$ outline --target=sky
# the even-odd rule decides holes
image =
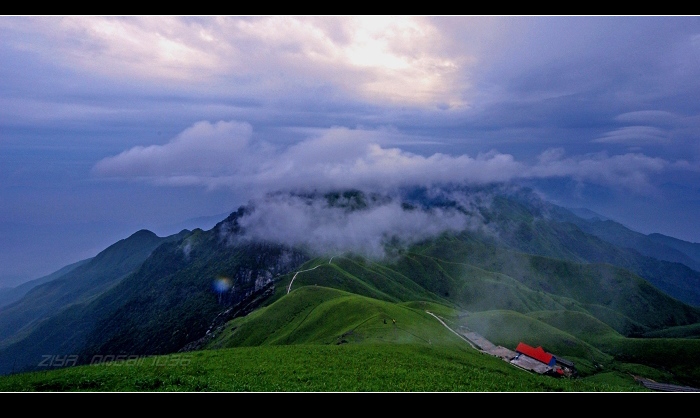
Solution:
[[[555,204],[592,210],[645,234],[657,232],[695,243],[700,239],[700,16],[295,16],[0,16],[0,288],[44,276],[66,265],[93,256],[111,244],[143,228],[164,236],[196,224],[207,228],[243,204],[273,191],[345,188],[385,190],[408,185],[515,183],[530,186]],[[377,219],[390,219],[392,207],[385,207]],[[355,230],[351,219],[344,231]],[[412,225],[427,225],[422,218]]]

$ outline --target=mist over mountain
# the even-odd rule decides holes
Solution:
[[[0,288],[0,307],[7,305],[21,298],[34,287],[58,278],[66,274],[75,268],[89,261],[89,258],[66,266],[46,276],[23,283],[15,287],[7,288]]]
[[[201,348],[229,321],[284,297],[301,268],[315,271],[297,279],[295,286],[324,285],[391,302],[423,300],[445,303],[465,311],[508,310],[524,313],[545,310],[575,310],[600,320],[624,336],[637,337],[677,327],[689,327],[700,321],[700,273],[684,264],[656,258],[617,244],[603,233],[620,229],[599,229],[597,217],[581,218],[571,211],[551,203],[531,189],[504,183],[479,185],[454,184],[403,186],[391,190],[314,188],[277,191],[250,200],[208,230],[197,228],[162,237],[144,229],[117,243],[86,262],[59,272],[47,283],[39,283],[18,300],[0,308],[0,373],[35,370],[45,354],[72,356],[76,364],[90,363],[95,356],[124,354],[139,355],[165,354]]]
[[[94,356],[167,354],[201,349],[224,333],[231,339],[220,346],[313,342],[360,341],[341,337],[360,321],[373,321],[363,307],[389,313],[411,308],[422,324],[433,323],[424,302],[464,327],[479,324],[509,344],[528,329],[547,329],[555,347],[585,363],[593,374],[612,357],[700,382],[700,367],[671,364],[681,350],[691,358],[700,350],[700,106],[699,16],[278,16],[0,16],[0,238],[0,374],[37,369],[44,355],[75,356],[76,363],[88,364]],[[331,309],[322,298],[354,300],[331,327],[318,312]]]
[[[303,248],[314,255],[328,255],[351,252],[370,258],[380,260],[387,256],[387,250],[407,247],[420,241],[448,232],[487,230],[481,212],[488,207],[490,196],[485,192],[474,189],[474,193],[466,193],[458,188],[427,188],[418,187],[400,189],[390,193],[364,192],[357,189],[326,192],[278,192],[250,202],[244,215],[237,220],[241,230],[239,234],[229,237],[234,242],[261,241]]]

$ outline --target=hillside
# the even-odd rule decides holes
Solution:
[[[429,345],[461,350],[465,343],[425,311],[439,314],[452,329],[470,329],[511,350],[521,341],[544,346],[579,363],[583,377],[592,378],[612,369],[622,373],[640,370],[666,381],[700,386],[700,375],[691,355],[697,351],[700,309],[687,303],[698,295],[685,293],[687,302],[664,289],[686,290],[700,274],[687,266],[660,260],[620,247],[582,230],[575,223],[551,216],[552,207],[526,192],[510,193],[488,189],[456,189],[437,195],[413,188],[400,197],[368,195],[356,190],[323,195],[312,192],[297,198],[302,207],[321,208],[339,219],[377,213],[389,208],[414,219],[468,219],[466,226],[415,239],[396,230],[396,235],[383,237],[385,255],[378,257],[329,245],[324,255],[315,246],[257,240],[250,234],[259,213],[267,213],[259,204],[242,207],[208,231],[187,231],[141,248],[142,260],[129,256],[120,274],[92,282],[83,289],[70,279],[83,265],[50,283],[76,286],[80,291],[68,292],[72,299],[24,333],[15,332],[0,352],[3,373],[38,370],[46,352],[71,357],[71,365],[87,364],[106,356],[145,356],[269,346]],[[28,306],[40,303],[47,292],[38,287],[19,301]],[[660,358],[664,348],[679,353],[674,364]],[[660,273],[671,263],[678,273],[661,280]],[[141,231],[140,237],[156,235]]]
[[[33,350],[54,350],[58,348],[57,344],[65,344],[65,341],[47,343],[41,340],[50,340],[51,332],[45,331],[72,324],[70,318],[82,316],[82,307],[109,290],[127,275],[139,267],[155,248],[169,240],[178,239],[181,235],[161,238],[149,231],[142,230],[112,245],[91,259],[70,266],[55,273],[58,277],[32,287],[22,298],[0,309],[0,347],[5,354],[0,361],[0,369],[4,373],[21,365],[23,356],[27,356],[34,362]],[[83,332],[83,328],[77,327],[75,333]],[[67,321],[63,326],[61,321]]]
[[[56,271],[46,276],[23,283],[15,287],[7,288],[0,288],[0,308],[10,304],[20,299],[35,287],[59,278],[79,266],[89,261],[91,259],[86,259],[63,267]]]

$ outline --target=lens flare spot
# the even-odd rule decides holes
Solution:
[[[222,277],[220,276],[215,279],[213,283],[213,286],[216,292],[221,293],[223,293],[231,289],[232,285],[233,285],[231,279],[230,279],[226,277]]]

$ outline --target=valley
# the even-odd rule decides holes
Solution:
[[[700,368],[695,363],[695,354],[700,351],[700,308],[693,304],[697,295],[699,273],[684,265],[654,258],[608,242],[577,227],[569,213],[522,191],[511,195],[497,190],[456,190],[434,198],[415,190],[401,202],[401,210],[414,217],[435,214],[481,220],[478,227],[446,231],[408,243],[387,235],[382,258],[329,246],[329,254],[317,254],[308,247],[249,239],[250,217],[257,207],[242,207],[208,231],[196,230],[161,238],[143,230],[56,279],[37,286],[20,299],[0,309],[0,390],[68,390],[377,391],[645,391],[640,378],[685,388],[700,387]],[[303,199],[339,216],[358,216],[396,204],[389,198],[376,198],[355,190],[329,196],[309,195]],[[576,377],[540,376],[509,364],[521,343],[540,348],[576,365]],[[107,286],[96,280],[97,273],[115,271],[115,262],[127,269],[119,277],[107,276]],[[271,379],[256,384],[236,373],[255,373],[256,367]],[[141,359],[173,358],[188,360],[162,367]],[[274,358],[287,350],[293,361],[274,370]],[[66,294],[40,311],[35,310],[41,299]],[[464,205],[474,195],[488,196],[484,204]],[[387,354],[404,359],[391,370]],[[72,361],[46,365],[45,356]],[[684,301],[662,289],[678,290]],[[418,376],[429,380],[430,384],[418,383]],[[671,276],[661,274],[672,264]],[[484,372],[480,378],[466,369]],[[458,366],[462,374],[447,371]],[[227,372],[211,370],[227,366]]]

